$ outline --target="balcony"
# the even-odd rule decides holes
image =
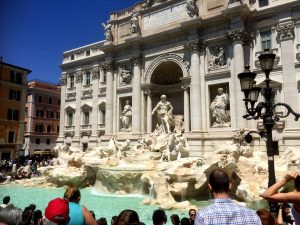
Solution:
[[[91,130],[92,129],[92,125],[81,125],[81,130]]]
[[[65,131],[74,131],[75,130],[75,126],[65,126]]]

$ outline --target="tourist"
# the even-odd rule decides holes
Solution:
[[[107,221],[106,218],[102,217],[98,219],[97,222],[98,225],[107,225]]]
[[[6,196],[3,198],[3,202],[0,206],[0,207],[5,208],[8,204],[10,201],[10,196]]]
[[[181,225],[190,225],[190,221],[189,218],[185,217],[181,219],[180,224]]]
[[[40,210],[36,210],[35,212],[34,210],[33,217],[31,225],[40,225],[44,224],[41,222],[43,222],[42,220],[43,216],[42,215],[42,211]]]
[[[262,225],[275,225],[276,223],[274,216],[267,210],[265,209],[260,209],[256,211],[256,212],[259,217],[261,221]]]
[[[33,214],[34,212],[31,207],[27,206],[29,207],[25,207],[25,209],[24,209],[22,217],[23,217],[23,225],[30,225],[32,221],[33,217]]]
[[[69,221],[69,208],[68,201],[65,199],[57,198],[53,200],[52,200],[49,202],[47,207],[45,210],[45,214],[44,221],[43,225],[67,225]]]
[[[171,221],[173,225],[179,225],[180,224],[180,220],[178,214],[172,214],[170,217]]]
[[[295,220],[295,224],[298,225],[300,224],[300,177],[298,172],[288,172],[285,176],[270,187],[262,194],[262,197],[269,201],[275,202],[288,203],[293,203],[292,209],[291,211],[293,216]],[[278,193],[278,190],[284,186],[290,181],[291,181],[294,180],[294,184],[296,191],[292,192],[284,193]]]
[[[261,225],[260,219],[254,211],[247,208],[234,203],[229,197],[229,194],[231,186],[230,180],[226,172],[220,169],[215,169],[210,173],[209,177],[208,186],[211,191],[214,198],[211,205],[197,212],[195,220],[195,225],[214,224],[220,224],[233,225],[238,224],[257,225]]]
[[[167,220],[167,217],[164,210],[160,209],[159,209],[155,211],[154,212],[152,216],[153,225],[161,225],[166,224]]]
[[[189,212],[189,220],[191,225],[194,225],[194,222],[196,214],[196,210],[194,209],[190,209]]]
[[[3,225],[21,225],[22,223],[22,213],[21,209],[16,208],[12,206],[8,206],[4,208],[0,211],[0,224]]]
[[[281,204],[280,205],[278,214],[277,223],[279,225],[294,225],[294,219],[291,213],[291,208],[289,204],[287,203],[283,203]]]
[[[114,215],[116,216],[112,216],[111,221],[111,225],[116,225],[118,217],[119,216]]]
[[[89,211],[85,206],[81,206],[79,203],[81,199],[81,195],[79,189],[73,186],[68,186],[65,192],[64,197],[65,199],[69,201],[70,217],[69,225],[97,225],[97,223],[90,212]]]
[[[117,221],[117,225],[138,225],[140,224],[139,217],[136,211],[128,209],[124,210],[118,215]]]

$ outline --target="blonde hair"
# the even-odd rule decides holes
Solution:
[[[74,186],[69,185],[66,190],[64,194],[64,199],[69,200],[67,201],[72,202],[79,203],[81,195],[79,189]]]

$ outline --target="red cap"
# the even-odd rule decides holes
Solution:
[[[64,199],[58,198],[55,199],[49,202],[47,207],[45,210],[45,216],[49,221],[57,223],[62,222],[67,222],[69,218],[69,208],[68,201]]]

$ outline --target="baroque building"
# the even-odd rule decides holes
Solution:
[[[33,81],[28,82],[28,86],[25,119],[25,132],[24,136],[25,140],[23,148],[25,152],[24,155],[50,155],[54,153],[52,151],[55,146],[59,131],[60,107],[60,90],[58,85],[49,83],[42,81],[33,80]]]
[[[106,40],[81,47],[63,53],[61,84],[61,116],[58,142],[85,149],[105,143],[113,136],[124,140],[128,138],[134,141],[153,132],[157,123],[157,118],[151,114],[161,95],[166,95],[173,108],[173,115],[184,120],[184,134],[188,139],[192,156],[200,156],[205,151],[212,151],[214,144],[232,140],[234,133],[240,129],[248,129],[252,130],[263,129],[262,121],[246,121],[242,116],[246,113],[239,81],[236,75],[244,71],[244,65],[249,65],[251,70],[257,73],[256,84],[262,86],[265,77],[259,66],[258,57],[266,47],[276,54],[275,66],[271,74],[274,102],[284,102],[292,106],[296,112],[300,111],[299,65],[300,55],[300,2],[295,0],[220,0],[216,1],[202,0],[148,0],[121,11],[112,13],[107,23],[102,25]],[[288,117],[277,122],[273,132],[275,144],[282,150],[290,146],[300,146],[300,123],[294,121],[294,117]],[[259,148],[264,146],[264,141],[257,138],[251,144]],[[275,113],[282,114],[284,109],[276,108]]]
[[[3,160],[14,159],[22,153],[22,149],[24,132],[24,125],[26,96],[27,90],[27,76],[31,71],[27,69],[14,65],[5,63],[0,60],[0,159]]]

